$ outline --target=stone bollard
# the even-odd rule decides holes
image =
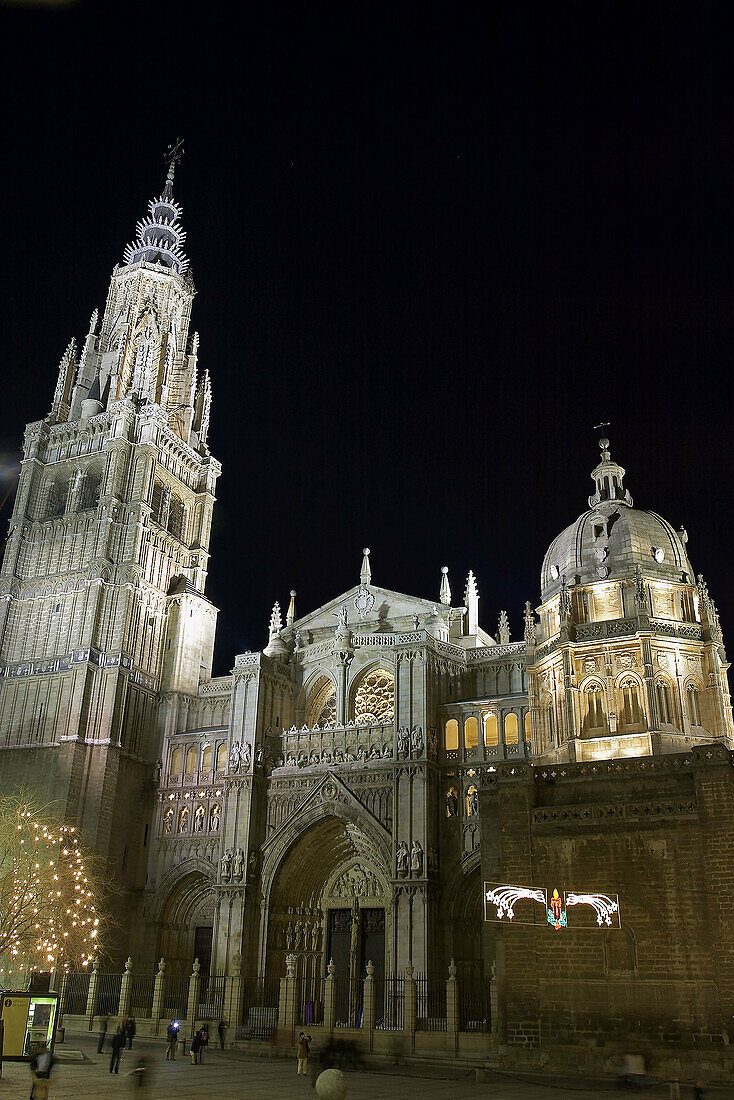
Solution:
[[[315,1089],[318,1097],[322,1100],[344,1100],[347,1093],[347,1083],[344,1074],[338,1069],[331,1068],[325,1070],[320,1074],[315,1083]]]
[[[121,983],[118,1010],[118,1017],[121,1019],[127,1016],[129,1012],[130,1004],[132,974],[132,960],[130,956],[126,961]]]

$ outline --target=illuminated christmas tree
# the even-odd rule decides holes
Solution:
[[[0,974],[65,969],[88,965],[99,950],[99,907],[100,887],[84,856],[78,832],[74,827],[55,823],[50,815],[21,799],[0,799]]]

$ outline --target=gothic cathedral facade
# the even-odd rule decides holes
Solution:
[[[26,428],[20,479],[0,576],[0,741],[3,788],[36,787],[53,800],[104,857],[129,898],[131,916],[116,953],[147,967],[162,955],[173,973],[188,973],[195,955],[206,970],[281,977],[291,953],[303,977],[322,975],[331,957],[339,973],[362,978],[368,958],[382,976],[414,971],[444,977],[452,957],[464,982],[489,972],[495,961],[483,918],[482,794],[498,771],[680,754],[713,742],[731,748],[733,734],[725,652],[715,604],[688,561],[686,535],[653,512],[636,509],[605,438],[587,510],[551,544],[542,566],[539,607],[526,606],[524,639],[512,642],[505,612],[494,636],[479,626],[479,588],[470,572],[461,601],[454,601],[445,567],[434,599],[410,596],[373,583],[370,550],[363,550],[358,583],[317,610],[299,615],[293,592],[284,618],[276,603],[263,651],[236,655],[231,675],[211,678],[216,610],[205,595],[211,521],[220,466],[208,450],[211,382],[198,368],[198,335],[188,333],[194,294],[171,170],[112,278],[103,316],[94,315],[81,349],[72,340],[61,361],[50,414]]]

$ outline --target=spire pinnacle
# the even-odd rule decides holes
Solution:
[[[360,584],[366,586],[370,585],[371,577],[371,569],[369,560],[370,550],[369,548],[363,548],[363,556],[360,574]]]
[[[296,590],[290,590],[290,601],[286,617],[286,625],[291,626],[295,620],[296,614],[296,606],[295,604]]]
[[[595,483],[596,490],[588,499],[589,507],[592,508],[604,501],[612,500],[632,506],[633,502],[631,495],[624,487],[623,480],[626,470],[610,458],[610,441],[606,436],[602,436],[598,441],[601,452],[601,460],[592,472],[591,476]],[[604,422],[596,426],[601,431],[610,427],[609,422]]]
[[[443,566],[441,569],[440,602],[445,605],[450,605],[451,601],[451,591],[448,576],[448,566]]]
[[[510,628],[508,616],[506,610],[501,610],[499,615],[498,628],[498,639],[501,644],[508,644],[510,641]]]
[[[276,601],[272,610],[269,625],[269,641],[272,641],[280,632],[282,628],[282,621],[280,605],[278,601]]]
[[[478,631],[478,607],[479,595],[475,575],[470,568],[467,578],[464,595],[464,601],[468,610],[468,631],[469,635],[476,635]]]
[[[172,187],[175,171],[175,166],[182,158],[184,154],[183,139],[177,138],[167,149],[164,158],[168,165],[167,175],[163,195],[169,202],[172,198]]]

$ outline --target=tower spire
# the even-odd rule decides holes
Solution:
[[[183,155],[183,143],[180,138],[169,148],[165,156],[168,165],[167,176],[162,195],[148,203],[149,215],[137,223],[135,241],[127,245],[124,252],[124,261],[127,266],[143,260],[170,268],[180,275],[185,275],[190,263],[182,248],[187,234],[180,223],[183,208],[174,201],[172,189],[176,165]]]
[[[448,576],[448,566],[443,566],[441,569],[440,602],[444,605],[451,605],[451,591]]]
[[[599,445],[601,452],[601,460],[592,472],[591,476],[595,483],[596,490],[588,499],[589,507],[593,508],[603,501],[612,500],[625,504],[631,507],[633,503],[630,493],[624,488],[623,481],[625,469],[611,459],[609,447],[610,443],[606,435],[599,439]],[[595,426],[597,430],[603,431],[611,426],[608,421]]]
[[[470,568],[468,575],[464,595],[464,601],[468,610],[468,635],[476,635],[478,631],[478,607],[479,595],[475,575]]]

